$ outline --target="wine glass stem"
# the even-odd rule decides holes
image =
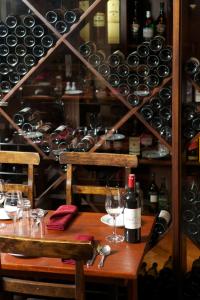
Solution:
[[[116,236],[116,216],[113,216],[113,235]]]

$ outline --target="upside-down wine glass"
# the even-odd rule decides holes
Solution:
[[[106,235],[106,240],[112,243],[118,243],[123,241],[124,240],[124,236],[116,234],[116,217],[120,215],[123,212],[124,208],[124,201],[119,187],[113,188],[107,186],[106,196],[105,205],[106,212],[113,218],[113,233],[107,236]]]
[[[16,233],[16,222],[18,217],[20,217],[20,213],[22,212],[23,204],[23,200],[21,191],[10,191],[5,194],[4,207],[4,209],[7,214],[9,218],[13,219],[13,223],[14,233]]]

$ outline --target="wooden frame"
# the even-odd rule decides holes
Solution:
[[[138,164],[138,160],[136,155],[124,154],[99,153],[70,152],[62,152],[59,157],[59,162],[62,164],[67,164],[66,179],[66,203],[73,203],[73,194],[83,194],[102,195],[106,195],[106,187],[100,186],[94,186],[74,185],[72,181],[73,181],[73,165],[104,166],[116,167],[120,167],[125,169],[125,182],[132,168],[136,168]],[[94,209],[92,210],[98,211],[90,201],[89,205]]]
[[[37,239],[21,237],[5,236],[0,236],[0,248],[2,253],[15,253],[27,256],[40,257],[48,257],[64,259],[75,259],[75,283],[65,284],[59,284],[59,283],[35,281],[26,279],[3,277],[1,279],[1,286],[0,299],[1,297],[1,292],[17,293],[30,295],[45,296],[56,298],[73,298],[77,300],[84,300],[85,298],[84,272],[83,267],[86,260],[90,259],[93,253],[93,246],[92,242],[86,242],[57,240]]]
[[[28,198],[31,202],[31,206],[34,207],[34,167],[35,165],[39,165],[40,161],[40,157],[38,153],[34,152],[30,152],[10,151],[0,151],[0,164],[16,164],[27,165],[28,170],[27,175],[27,184],[18,184],[13,183],[5,184],[5,191],[10,191],[15,189],[20,191],[26,194]]]

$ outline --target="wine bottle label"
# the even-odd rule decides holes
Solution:
[[[26,107],[24,108],[19,112],[22,113],[26,113],[32,109],[30,107]]]
[[[161,35],[165,32],[166,28],[166,25],[164,24],[158,24],[156,27],[157,33],[161,34]]]
[[[140,137],[129,137],[129,153],[131,154],[140,155]]]
[[[158,217],[161,218],[162,218],[167,222],[165,223],[169,224],[171,218],[170,213],[166,210],[161,210]]]
[[[125,208],[124,211],[124,225],[126,229],[139,229],[141,226],[141,207],[139,208],[133,209]]]
[[[157,203],[158,201],[158,195],[157,194],[153,194],[151,195],[150,196],[150,203]]]
[[[151,27],[144,27],[143,30],[143,38],[146,39],[151,39],[153,36],[153,28]]]
[[[135,23],[133,23],[132,26],[132,30],[133,34],[138,34],[140,26],[139,24]]]
[[[56,132],[61,132],[65,130],[66,128],[66,126],[64,125],[59,126],[56,130]]]
[[[96,13],[93,19],[93,26],[96,27],[104,27],[105,25],[105,15],[106,14],[102,13],[98,12],[100,13]]]

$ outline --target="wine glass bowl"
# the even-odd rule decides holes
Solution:
[[[14,232],[15,232],[16,222],[17,218],[20,216],[20,212],[23,206],[23,204],[22,193],[19,191],[10,191],[5,194],[4,207],[4,209],[6,213],[10,219],[13,219]]]
[[[116,234],[116,217],[123,213],[124,207],[124,201],[119,187],[115,188],[112,188],[107,186],[106,196],[105,205],[106,212],[113,218],[113,233],[107,236],[106,235],[106,240],[112,243],[116,243],[121,242],[124,240],[124,236]]]

